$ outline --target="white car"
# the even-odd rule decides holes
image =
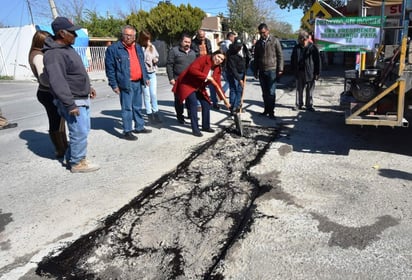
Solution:
[[[292,51],[295,45],[297,45],[297,42],[298,41],[289,39],[290,40],[280,40],[281,47],[282,47],[284,63],[285,66],[290,66],[291,60]]]

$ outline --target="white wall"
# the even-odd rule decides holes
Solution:
[[[20,27],[0,28],[0,76],[12,76],[16,80],[24,80],[33,79],[34,77],[31,71],[28,61],[28,54],[30,49],[32,38],[35,32],[35,28],[33,24]]]

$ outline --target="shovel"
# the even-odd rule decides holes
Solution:
[[[246,83],[246,74],[243,80],[243,86],[242,90],[241,99],[239,110],[238,112],[233,112],[234,116],[234,119],[237,131],[238,131],[240,136],[243,136],[243,127],[241,117],[243,102],[244,94]]]

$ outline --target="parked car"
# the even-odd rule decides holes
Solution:
[[[295,45],[297,45],[297,41],[295,40],[290,39],[286,40],[280,40],[280,42],[282,49],[283,53],[284,63],[285,68],[290,68],[291,59],[292,51]]]

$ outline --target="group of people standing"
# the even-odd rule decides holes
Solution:
[[[220,99],[225,99],[224,92],[221,86],[221,81],[222,73],[221,66],[225,59],[225,55],[220,49],[212,53],[212,49],[210,40],[206,38],[204,30],[198,30],[196,37],[192,40],[191,36],[187,34],[182,35],[178,46],[173,47],[168,54],[166,67],[167,73],[175,98],[175,107],[177,120],[182,124],[185,124],[184,111],[184,103],[186,106],[191,125],[193,136],[202,137],[201,131],[212,133],[215,131],[210,127],[210,107],[218,108],[218,94]],[[201,110],[202,129],[199,128],[197,115],[198,109]]]
[[[39,30],[34,34],[29,55],[29,64],[39,84],[36,97],[46,110],[49,122],[49,136],[55,148],[56,157],[65,158],[68,167],[73,173],[97,171],[100,167],[86,160],[88,135],[90,131],[90,99],[95,98],[96,93],[91,84],[81,58],[72,46],[80,28],[64,17],[58,17],[50,24],[55,35]],[[218,50],[212,53],[211,42],[207,39],[203,30],[198,30],[196,37],[192,40],[191,36],[183,34],[178,45],[169,50],[167,61],[167,74],[174,94],[176,117],[181,124],[185,124],[184,107],[185,103],[191,124],[193,136],[201,137],[203,132],[213,133],[210,123],[210,108],[218,109],[218,99],[223,100],[232,113],[239,112],[241,108],[246,73],[251,57],[248,49],[240,37],[236,37],[234,32],[228,32],[226,39]],[[152,132],[146,128],[142,113],[143,101],[149,122],[161,123],[157,101],[157,85],[156,74],[159,55],[155,47],[151,42],[151,33],[142,30],[136,40],[137,31],[133,26],[127,25],[122,28],[121,39],[107,48],[105,58],[106,75],[113,92],[119,95],[124,140],[137,140],[136,134]],[[258,28],[260,37],[254,48],[254,76],[260,80],[264,104],[264,115],[274,119],[276,79],[283,71],[283,60],[282,51],[279,41],[270,35],[267,25],[262,23]],[[296,108],[301,109],[303,105],[302,92],[306,89],[306,108],[313,111],[312,95],[315,81],[319,76],[319,62],[316,58],[319,54],[315,46],[309,42],[307,33],[299,32],[299,45],[293,50],[292,63],[297,80],[297,89]],[[225,96],[226,86],[222,86],[222,75],[226,81],[230,90],[230,97],[228,103]],[[201,129],[199,129],[197,111],[201,110]],[[66,123],[69,131],[67,142]]]
[[[56,158],[65,158],[67,166],[73,173],[80,173],[96,171],[100,168],[86,159],[87,149],[87,140],[90,129],[90,99],[95,98],[96,92],[91,86],[89,78],[81,58],[72,46],[77,36],[76,31],[82,28],[74,24],[64,17],[57,17],[51,24],[54,35],[40,30],[34,34],[29,55],[29,63],[33,72],[39,83],[37,97],[40,103],[45,107],[49,122],[49,132],[50,138],[55,148]],[[161,123],[158,113],[156,72],[159,56],[157,51],[151,43],[150,33],[142,30],[136,42],[136,29],[130,25],[122,28],[122,38],[107,49],[105,58],[106,72],[112,90],[120,96],[123,131],[124,138],[128,140],[137,140],[137,136],[132,133],[151,133],[150,129],[145,128],[145,122],[142,115],[142,97],[144,96],[146,111],[149,119],[154,123]],[[69,140],[68,142],[65,128],[67,123]]]
[[[186,34],[182,35],[179,45],[173,48],[169,51],[167,62],[167,72],[170,83],[173,87],[172,91],[175,93],[175,103],[176,115],[179,122],[185,124],[184,114],[184,103],[186,104],[189,120],[190,118],[193,136],[202,137],[201,131],[206,132],[215,132],[210,126],[210,108],[220,110],[219,99],[226,101],[225,104],[231,111],[240,110],[241,102],[241,97],[243,90],[246,72],[250,59],[250,54],[246,46],[242,41],[240,37],[236,37],[234,32],[229,32],[225,40],[217,51],[212,52],[211,44],[210,40],[206,38],[204,30],[198,30],[196,37],[192,40],[190,36]],[[202,129],[199,129],[197,113],[200,104],[202,119]],[[225,92],[230,89],[229,101],[227,102]],[[225,79],[226,83],[222,86],[222,77]]]

